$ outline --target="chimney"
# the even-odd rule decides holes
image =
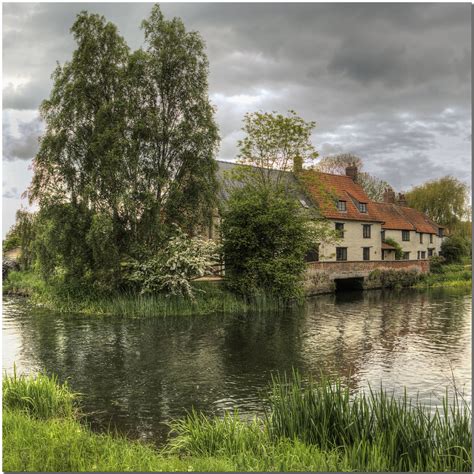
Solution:
[[[399,192],[398,199],[398,205],[403,206],[407,206],[407,202],[404,194],[400,193]]]
[[[386,203],[395,203],[395,193],[392,188],[388,187],[390,188],[386,188],[384,193],[383,194],[383,202]]]
[[[354,182],[358,181],[357,180],[357,173],[358,171],[357,166],[351,166],[353,165],[346,167],[346,176],[351,177]]]

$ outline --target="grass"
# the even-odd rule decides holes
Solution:
[[[79,422],[74,407],[75,396],[66,385],[46,376],[4,376],[3,421],[3,468],[7,471],[280,471],[428,471],[470,472],[472,467],[470,409],[456,393],[450,401],[446,395],[440,408],[432,410],[407,398],[395,399],[381,390],[351,397],[348,390],[340,382],[327,380],[304,383],[295,372],[291,378],[279,377],[274,378],[266,416],[261,419],[242,420],[238,413],[226,414],[223,418],[209,417],[193,411],[185,418],[170,424],[175,436],[162,450],[115,434],[96,434]]]
[[[443,287],[462,288],[470,288],[472,283],[472,269],[471,264],[460,263],[458,264],[448,264],[442,265],[434,272],[424,275],[420,281],[414,287],[420,288]]]
[[[134,317],[189,315],[229,314],[253,312],[277,311],[289,306],[276,299],[264,295],[248,300],[241,298],[230,292],[225,290],[219,282],[195,282],[196,296],[194,300],[185,297],[157,295],[142,295],[130,293],[123,293],[110,296],[74,295],[55,292],[53,288],[46,286],[41,278],[32,271],[11,271],[4,283],[3,289],[4,293],[30,296],[33,302],[55,311],[71,313],[82,313],[92,315],[112,315]]]

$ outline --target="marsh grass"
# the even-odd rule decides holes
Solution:
[[[26,413],[32,417],[40,419],[47,419],[55,417],[68,418],[75,416],[75,410],[74,401],[77,396],[70,389],[67,383],[60,384],[56,376],[49,377],[45,374],[29,375],[22,374],[18,375],[15,367],[12,375],[4,374],[2,382],[2,405],[4,410],[18,410]]]
[[[252,313],[279,312],[301,303],[300,301],[287,302],[264,294],[245,299],[226,290],[220,282],[194,282],[195,292],[195,299],[178,296],[158,294],[142,295],[130,292],[125,292],[108,295],[76,294],[66,291],[57,291],[52,287],[46,286],[39,276],[32,272],[11,272],[4,284],[4,292],[14,294],[30,296],[33,303],[40,305],[59,312],[72,313],[81,313],[91,315],[111,315],[131,317],[180,316],[222,314],[239,314]]]
[[[323,380],[317,383],[311,381],[304,385],[298,373],[294,373],[291,379],[278,376],[274,379],[270,399],[270,408],[265,420],[272,439],[288,438],[300,440],[305,443],[318,446],[325,450],[336,448],[342,449],[344,458],[353,468],[366,470],[369,462],[380,459],[380,466],[385,466],[394,471],[470,471],[472,466],[471,443],[471,409],[457,392],[450,396],[446,392],[440,408],[427,407],[418,401],[409,399],[406,394],[401,398],[390,395],[381,388],[377,391],[370,389],[368,393],[360,393],[351,397],[348,387],[343,387],[340,381]]]

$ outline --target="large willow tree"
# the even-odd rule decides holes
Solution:
[[[213,118],[213,110],[208,98],[208,64],[203,40],[197,32],[187,32],[180,19],[165,20],[157,4],[142,25],[145,36],[145,48],[132,53],[114,25],[101,16],[81,11],[71,29],[76,45],[71,60],[57,67],[52,76],[54,82],[50,97],[42,103],[40,112],[46,126],[34,164],[34,176],[29,191],[30,200],[39,203],[43,246],[37,255],[47,255],[44,260],[55,261],[76,277],[86,274],[100,274],[106,280],[119,272],[119,260],[125,255],[138,256],[153,253],[174,223],[191,233],[206,223],[214,204],[216,183],[215,178],[216,164],[214,158],[219,141],[218,130]],[[43,248],[55,244],[55,249]]]

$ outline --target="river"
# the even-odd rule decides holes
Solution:
[[[57,374],[61,381],[67,379],[74,390],[83,394],[82,405],[93,427],[100,430],[114,427],[131,437],[163,442],[168,432],[167,423],[194,407],[209,414],[219,414],[237,407],[244,417],[262,413],[262,401],[273,373],[298,369],[304,376],[317,378],[323,373],[342,377],[354,392],[382,384],[386,389],[400,395],[406,386],[409,395],[418,397],[426,404],[436,405],[447,386],[452,390],[453,380],[469,402],[471,398],[471,298],[470,293],[438,289],[427,291],[414,290],[350,292],[321,296],[307,301],[304,308],[279,314],[234,316],[160,317],[141,319],[60,314],[35,307],[25,299],[5,297],[3,303],[3,368],[10,373],[14,363],[21,372],[44,371]]]

